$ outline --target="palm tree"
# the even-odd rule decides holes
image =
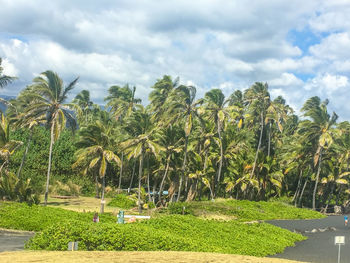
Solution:
[[[165,149],[155,142],[153,138],[154,128],[150,115],[145,108],[141,105],[137,105],[138,110],[131,115],[127,121],[127,129],[129,129],[129,132],[134,135],[134,137],[123,142],[121,146],[128,154],[128,158],[139,158],[139,167],[138,190],[138,205],[139,213],[143,212],[142,211],[141,196],[141,183],[143,171],[143,167],[144,159],[146,151],[148,151],[156,156],[160,153],[159,152]]]
[[[100,213],[104,213],[104,207],[105,177],[108,163],[112,163],[113,162],[119,165],[122,163],[119,158],[111,149],[114,147],[113,136],[112,137],[113,130],[111,125],[105,124],[98,120],[93,124],[91,124],[86,127],[81,129],[79,133],[79,140],[77,143],[77,147],[80,148],[76,153],[77,161],[73,164],[73,168],[81,166],[86,166],[86,171],[94,168],[98,166],[99,170],[98,174],[102,180],[102,187],[101,204]]]
[[[181,85],[172,91],[174,92],[169,95],[167,103],[168,110],[165,116],[169,119],[165,122],[171,123],[178,122],[184,122],[185,141],[184,150],[184,157],[182,167],[182,175],[179,182],[179,187],[178,192],[177,201],[179,201],[181,195],[182,183],[185,177],[185,171],[186,167],[187,155],[188,139],[191,133],[193,124],[195,118],[198,118],[197,109],[198,105],[202,103],[202,101],[195,102],[196,90],[195,86],[187,86]]]
[[[215,123],[218,136],[219,140],[220,153],[219,164],[217,172],[217,182],[219,182],[221,177],[221,173],[224,155],[222,141],[222,131],[224,127],[225,120],[230,119],[230,114],[231,108],[225,105],[231,101],[225,100],[225,96],[220,89],[213,89],[206,93],[204,99],[206,109],[207,116],[209,120]]]
[[[0,57],[0,88],[2,88],[9,84],[10,83],[17,78],[15,77],[13,77],[5,75],[2,74],[3,70],[3,67],[1,66],[2,62],[2,60]]]
[[[135,98],[136,87],[135,86],[131,89],[127,83],[124,87],[115,86],[111,86],[108,91],[110,95],[105,98],[105,101],[107,101],[107,105],[106,106],[111,108],[111,111],[117,119],[121,119],[131,114],[131,113],[135,108],[135,104],[139,104],[141,103],[141,99],[137,98]]]
[[[77,109],[76,105],[72,104],[66,104],[64,103],[69,93],[74,87],[78,80],[78,77],[70,83],[65,87],[64,87],[62,79],[54,71],[44,71],[39,77],[34,78],[33,83],[26,91],[23,95],[28,97],[31,101],[31,104],[26,108],[24,118],[29,119],[37,119],[46,118],[47,124],[50,129],[50,139],[49,158],[47,176],[45,194],[45,206],[47,203],[51,166],[53,144],[59,137],[60,133],[66,126],[67,122],[74,131],[76,124],[75,118],[69,109]]]
[[[267,110],[270,104],[270,96],[268,92],[268,87],[267,83],[264,84],[260,82],[257,82],[244,92],[244,99],[245,103],[248,107],[248,113],[249,117],[254,123],[257,118],[260,123],[260,134],[254,161],[252,171],[251,169],[250,177],[252,178],[254,174],[258,157],[259,152],[261,147],[263,134],[264,130],[264,124]]]
[[[313,163],[315,168],[317,164],[317,169],[314,188],[313,193],[312,202],[312,206],[315,211],[316,207],[316,193],[320,175],[321,170],[322,158],[322,153],[330,147],[333,142],[333,138],[338,131],[333,127],[336,123],[338,116],[334,111],[331,117],[328,113],[327,106],[329,101],[327,100],[321,103],[320,98],[316,96],[307,100],[302,108],[303,113],[304,111],[304,116],[310,118],[300,122],[299,132],[303,137],[304,143],[307,144],[311,142],[314,146],[314,159]]]
[[[83,90],[79,93],[78,93],[72,102],[73,103],[77,104],[80,107],[81,111],[81,116],[77,116],[81,118],[81,122],[84,121],[86,125],[88,122],[88,116],[91,111],[92,105],[93,107],[93,103],[90,99],[90,92],[87,90]]]
[[[157,80],[157,82],[152,86],[152,90],[149,96],[150,106],[151,104],[151,110],[153,114],[153,117],[155,121],[159,121],[160,120],[162,116],[167,110],[166,104],[169,99],[168,98],[178,86],[179,82],[179,78],[178,77],[173,81],[171,77],[167,75],[164,75],[162,79]]]

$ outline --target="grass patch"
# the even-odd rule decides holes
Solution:
[[[137,223],[121,225],[108,223],[100,224],[87,223],[82,221],[71,221],[53,225],[45,229],[29,241],[26,247],[33,250],[41,249],[52,250],[66,250],[68,241],[80,241],[79,246],[81,250],[120,250],[133,251],[137,250],[148,251],[160,250],[210,252],[259,256],[264,256],[282,252],[286,246],[293,246],[296,241],[300,241],[306,239],[303,236],[265,223],[259,224],[244,224],[239,222],[231,221],[226,222],[213,220],[205,220],[191,216],[169,215]]]
[[[258,202],[242,200],[222,200],[194,202],[172,203],[168,209],[170,214],[181,214],[183,211],[182,207],[185,207],[184,213],[197,216],[210,217],[214,215],[217,217],[224,216],[241,221],[263,220],[284,219],[313,219],[324,218],[325,216],[318,212],[307,209],[296,208],[296,207],[280,202],[266,202],[262,201]]]

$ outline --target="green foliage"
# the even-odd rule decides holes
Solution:
[[[190,214],[193,215],[194,213],[194,212],[191,206],[190,207],[190,203],[184,202],[172,202],[174,203],[170,203],[168,207],[168,210],[170,214],[181,214],[186,215]]]
[[[218,200],[214,202],[211,201],[172,203],[168,208],[170,214],[182,214],[182,207],[185,207],[185,214],[192,214],[198,216],[209,213],[214,213],[220,215],[224,215],[237,217],[240,221],[261,220],[284,219],[306,219],[321,218],[325,216],[320,213],[312,210],[298,208],[279,202],[266,202],[262,201],[258,202],[243,200]]]
[[[26,180],[24,179],[18,179],[16,175],[11,172],[5,174],[1,174],[0,181],[0,199],[14,201],[25,202],[29,204],[40,204],[40,198],[39,194],[35,192],[32,186],[30,178]]]
[[[27,204],[23,203],[0,202],[0,227],[3,228],[23,230],[34,231],[41,231],[46,228],[52,225],[58,225],[75,220],[82,222],[92,222],[93,216],[94,213],[80,213],[73,211],[63,209],[59,208],[45,207],[37,205],[28,206]],[[107,222],[115,222],[117,218],[109,214],[101,214],[100,217],[100,222],[104,223]]]
[[[126,209],[130,209],[136,206],[136,200],[131,197],[124,194],[117,194],[108,204],[108,206],[116,207]]]
[[[55,224],[38,234],[27,243],[26,248],[37,250],[43,249],[50,250],[66,250],[69,241],[79,241],[79,249],[84,250],[120,250],[133,251],[137,250],[148,251],[159,250],[211,252],[224,253],[241,254],[259,256],[264,256],[282,252],[286,246],[293,246],[294,242],[306,239],[302,236],[268,224],[246,224],[235,222],[220,222],[213,220],[204,220],[196,218],[192,216],[184,216],[172,215],[149,220],[138,223],[121,225],[116,224],[104,223],[95,224],[78,221],[65,222],[59,225]]]
[[[41,126],[35,128],[32,139],[23,169],[21,177],[26,179],[31,178],[33,184],[36,189],[42,191],[46,178],[48,159],[48,153],[50,137],[50,131]],[[60,180],[64,183],[67,182],[68,178],[72,178],[74,174],[71,167],[74,162],[74,153],[76,149],[74,142],[76,138],[70,130],[64,130],[53,147],[52,174],[52,178]],[[25,149],[25,145],[24,145],[16,151],[11,158],[10,170],[16,173],[21,162]],[[24,129],[18,129],[12,133],[12,139],[26,142],[29,132]]]

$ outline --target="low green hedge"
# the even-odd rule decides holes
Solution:
[[[59,224],[54,224],[36,235],[26,244],[26,248],[36,250],[44,249],[49,250],[66,250],[68,242],[73,241],[79,241],[79,250],[123,250],[130,251],[139,250],[148,251],[159,250],[211,252],[239,254],[258,256],[264,256],[282,252],[286,246],[293,246],[295,242],[305,239],[303,236],[268,224],[246,224],[232,221],[228,222],[221,222],[213,220],[205,220],[191,216],[169,215],[137,223],[121,225],[109,223],[101,223],[97,224],[78,221],[72,221]]]
[[[266,202],[262,201],[258,202],[243,200],[216,200],[218,201],[184,202],[173,203],[169,205],[168,210],[169,214],[182,214],[182,208],[185,207],[185,214],[189,214],[199,216],[203,214],[212,213],[237,217],[241,221],[263,220],[284,219],[314,219],[326,217],[318,212],[307,209],[303,209],[294,207],[281,202]]]
[[[132,199],[128,196],[124,194],[117,194],[108,204],[108,206],[116,207],[126,209],[130,209],[134,207],[136,207],[136,201]]]
[[[14,229],[32,231],[40,231],[51,225],[56,224],[60,224],[68,221],[92,222],[93,218],[93,213],[81,213],[73,211],[63,209],[59,208],[47,207],[36,205],[29,206],[25,203],[5,202],[0,202],[0,227],[10,229]],[[100,222],[116,222],[116,217],[106,213],[100,216]]]

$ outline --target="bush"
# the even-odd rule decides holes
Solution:
[[[136,200],[135,200],[128,196],[124,194],[117,194],[108,204],[108,206],[116,207],[126,209],[130,209],[136,206]]]
[[[174,203],[170,203],[168,207],[168,210],[170,214],[181,214],[186,215],[190,214],[193,215],[194,213],[194,212],[191,206],[190,207],[190,203],[182,202],[172,202]]]
[[[81,187],[79,185],[75,184],[70,180],[65,184],[57,180],[56,180],[54,184],[50,187],[50,193],[53,194],[67,196],[79,196],[80,194],[80,189]]]
[[[41,233],[36,234],[26,245],[27,249],[66,250],[69,241],[79,241],[79,250],[123,250],[130,251],[139,250],[148,251],[159,250],[211,252],[241,254],[259,256],[264,256],[282,252],[286,246],[292,246],[297,241],[306,239],[300,235],[288,231],[268,224],[245,224],[237,222],[221,222],[213,220],[205,220],[190,216],[171,215],[131,224],[122,225],[107,223],[101,223],[97,224],[78,221],[72,221],[53,225],[46,229]]]
[[[19,179],[16,175],[11,172],[5,173],[0,174],[0,199],[4,200],[13,201],[25,202],[30,205],[33,204],[40,204],[40,197],[38,193],[33,189],[30,178],[26,180],[24,179]]]
[[[32,231],[41,231],[46,228],[54,224],[60,224],[65,222],[74,220],[82,222],[92,222],[93,216],[94,213],[80,213],[73,211],[62,209],[61,208],[45,207],[39,205],[35,205],[29,206],[24,203],[0,202],[0,227],[4,228],[13,229]],[[100,216],[100,222],[116,222],[116,217],[106,213],[101,215]]]

